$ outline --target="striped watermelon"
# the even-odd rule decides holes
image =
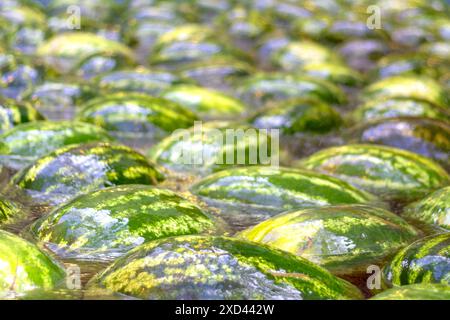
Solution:
[[[225,54],[226,55],[219,55],[208,58],[201,61],[186,64],[179,68],[179,73],[183,76],[189,79],[192,79],[200,85],[208,88],[212,88],[220,90],[227,89],[233,89],[235,83],[254,72],[254,70],[252,66],[244,61],[235,58]]]
[[[444,169],[432,160],[405,150],[390,147],[374,145],[355,144],[324,149],[299,162],[299,166],[304,168],[318,171],[332,175],[380,196],[385,199],[409,201],[422,197],[430,192],[450,183],[450,176]]]
[[[116,185],[129,184],[154,184],[164,179],[163,175],[142,155],[130,148],[125,146],[106,143],[92,143],[88,144],[71,145],[61,148],[37,160],[17,173],[12,179],[12,183],[24,190],[33,198],[38,201],[56,203],[60,203],[76,195],[98,189]]]
[[[34,122],[21,124],[6,132],[0,135],[0,141],[5,145],[3,154],[14,156],[29,157],[27,158],[35,159],[61,147],[72,144],[100,141],[108,142],[114,140],[102,129],[93,125],[85,123],[73,121],[36,121]]]
[[[0,223],[1,223],[7,220],[13,216],[13,215],[17,214],[19,210],[17,205],[16,204],[0,195]]]
[[[143,299],[275,299],[290,300],[311,299],[358,299],[362,297],[358,289],[349,283],[332,275],[323,269],[305,260],[291,254],[237,239],[220,237],[183,236],[155,241],[142,245],[114,263],[108,268],[96,276],[88,285],[92,288],[105,288],[112,291]]]
[[[389,283],[397,286],[418,283],[439,283],[450,284],[450,233],[430,236],[419,240],[398,252],[392,260],[384,269],[385,280]]]
[[[373,300],[450,300],[450,286],[442,284],[413,284],[389,289],[371,298]]]
[[[281,130],[283,134],[294,134],[299,132],[312,133],[326,133],[337,128],[342,124],[342,120],[338,112],[329,105],[317,99],[305,99],[299,98],[297,99],[289,100],[280,104],[261,111],[250,119],[250,123],[257,128],[265,128],[270,129],[275,128]]]
[[[422,222],[427,224],[434,225],[450,230],[450,186],[438,190],[430,194],[424,198],[408,205],[401,214],[406,218]]]
[[[19,124],[39,120],[43,120],[44,118],[31,104],[27,103],[19,103],[12,100],[6,99],[2,99],[0,102],[0,134],[6,131]]]
[[[102,76],[96,79],[97,84],[104,92],[137,92],[146,93],[152,95],[160,94],[164,90],[176,84],[184,82],[181,78],[174,74],[162,71],[150,71],[143,68],[138,68],[134,70],[122,70],[109,73]]]
[[[53,120],[72,119],[76,111],[76,106],[82,102],[98,94],[97,89],[92,87],[91,85],[80,83],[71,83],[51,81],[47,81],[34,87],[32,91],[25,98],[40,112],[48,119]]]
[[[271,149],[271,137],[269,133],[264,134],[253,129],[253,134],[247,135],[249,127],[222,122],[209,122],[198,129],[195,126],[187,131],[176,132],[164,139],[150,150],[149,157],[154,161],[173,171],[180,172],[198,174],[204,175],[216,171],[222,170],[235,165],[259,165],[270,164],[272,154]],[[227,136],[227,129],[234,128],[233,135]],[[242,161],[238,162],[239,155],[243,155]],[[242,139],[238,138],[238,132],[242,133]],[[253,150],[255,153],[255,157],[251,158]]]
[[[64,280],[65,274],[63,269],[47,255],[40,250],[34,245],[10,233],[0,230],[0,266],[0,298],[12,298],[20,296],[31,290],[42,288],[43,289],[52,289]]]
[[[178,235],[194,234],[213,230],[212,220],[196,206],[171,191],[142,185],[127,185],[112,187],[82,195],[57,208],[37,221],[32,227],[32,231],[38,240],[45,242],[46,246],[55,252],[66,257],[73,257],[89,259],[113,259],[125,253],[134,247],[148,241]]]
[[[427,118],[407,117],[394,118],[375,120],[365,124],[356,126],[346,132],[346,139],[348,143],[367,143],[380,144],[410,151],[425,156],[434,160],[450,171],[450,122]]]
[[[149,64],[173,70],[183,68],[187,64],[204,61],[215,57],[224,56],[235,57],[247,61],[251,59],[250,55],[234,47],[225,33],[219,34],[209,27],[197,24],[186,24],[174,28],[163,34],[158,37],[152,49],[152,53],[149,57]]]
[[[352,118],[355,123],[359,123],[384,118],[388,118],[404,116],[408,116],[429,118],[441,120],[450,121],[450,112],[442,107],[438,107],[426,101],[408,98],[391,98],[387,99],[377,99],[368,101],[356,108],[352,114]]]
[[[344,94],[340,88],[325,80],[304,76],[297,76],[281,74],[257,74],[245,80],[239,90],[240,97],[250,105],[261,106],[270,103],[278,102],[282,100],[293,98],[313,97],[322,100],[327,103],[338,104],[344,103],[346,99]]]
[[[78,113],[77,118],[82,121],[92,123],[102,127],[109,131],[125,134],[133,134],[140,133],[152,135],[156,138],[164,137],[173,131],[179,128],[187,128],[193,125],[197,117],[189,110],[173,102],[160,98],[155,98],[145,94],[128,92],[126,93],[116,93],[89,100]]]
[[[376,82],[367,87],[364,92],[363,98],[367,100],[402,97],[407,98],[412,98],[426,101],[432,104],[445,108],[447,108],[450,101],[449,97],[444,88],[436,81],[430,78],[417,76],[418,75],[402,75],[398,76],[394,76],[383,79]]]
[[[201,117],[205,119],[212,118],[216,119],[221,118],[230,117],[242,114],[246,111],[246,106],[242,104],[239,100],[214,90],[192,85],[179,85],[177,86],[173,86],[164,91],[161,95],[164,98],[185,107]]]
[[[37,55],[41,57],[47,65],[57,72],[63,74],[74,71],[86,59],[94,56],[115,57],[121,61],[126,61],[128,65],[133,63],[135,59],[133,53],[129,48],[122,44],[105,38],[97,34],[85,32],[64,32],[66,33],[56,35],[40,45],[37,49]]]
[[[418,236],[418,232],[403,219],[388,211],[379,208],[362,205],[341,205],[293,211],[278,215],[242,232],[239,236],[248,240],[266,244],[282,250],[287,251],[305,258],[326,268],[333,273],[342,275],[360,272],[365,272],[368,266],[379,263],[386,257],[413,240]]]
[[[305,65],[309,63],[322,62],[340,63],[341,59],[336,53],[325,46],[315,42],[307,40],[302,41],[293,41],[288,43],[272,53],[271,59],[273,64],[286,71],[291,71],[296,69],[300,69]]]
[[[341,180],[322,174],[304,170],[270,167],[253,166],[253,167],[234,168],[222,171],[208,176],[191,187],[191,191],[212,206],[221,209],[223,217],[239,228],[246,227],[257,223],[276,213],[296,208],[318,207],[322,206],[340,204],[373,203],[377,201],[375,197],[363,191],[358,190]]]

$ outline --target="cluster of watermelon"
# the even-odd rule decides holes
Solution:
[[[0,299],[112,298],[117,299],[450,299],[450,23],[448,2],[440,0],[359,1],[231,0],[77,0],[4,0],[0,6]],[[268,150],[279,157],[279,166],[249,161],[250,149],[265,149],[276,136],[239,139],[220,144],[211,136],[229,130],[276,129],[279,150]],[[180,161],[180,149],[201,153],[205,159],[195,164]],[[68,287],[74,264],[81,269],[81,288]],[[221,162],[228,153],[245,152],[244,163]],[[199,121],[203,124],[199,134],[193,134]]]

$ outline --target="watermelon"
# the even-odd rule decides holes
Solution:
[[[354,86],[358,85],[362,83],[362,76],[358,72],[351,69],[343,64],[324,61],[318,61],[314,62],[310,62],[302,66],[301,70],[306,74],[310,76],[324,79],[332,82],[336,84],[350,86]]]
[[[106,143],[91,143],[85,144],[72,145],[58,149],[37,160],[17,173],[12,179],[12,183],[22,189],[36,201],[47,202],[54,204],[61,203],[79,194],[115,185],[130,184],[155,184],[164,179],[163,174],[142,155],[130,148],[125,146]]]
[[[371,298],[373,300],[450,300],[450,286],[443,284],[413,284],[399,287],[395,287],[378,294]]]
[[[318,62],[340,62],[340,58],[334,52],[321,44],[308,40],[298,41],[291,42],[272,53],[272,63],[283,70],[290,71],[300,68],[309,63]]]
[[[341,89],[326,80],[303,76],[298,76],[279,74],[257,74],[246,79],[241,86],[238,91],[243,100],[250,105],[259,106],[291,98],[315,97],[322,100],[327,103],[338,104],[344,103],[346,99],[344,94]]]
[[[0,230],[0,263],[2,267],[0,270],[0,298],[14,298],[22,295],[31,290],[40,288],[47,289],[53,288],[63,281],[65,276],[65,271],[45,253],[40,250],[34,245],[10,233]]]
[[[403,219],[390,212],[383,209],[365,205],[341,205],[316,208],[309,208],[280,214],[242,232],[240,237],[253,241],[269,245],[305,258],[326,268],[335,274],[346,275],[358,272],[365,272],[368,266],[377,263],[403,246],[409,243],[418,236],[418,232]]]
[[[94,95],[93,90],[84,85],[75,83],[53,82],[45,82],[37,86],[36,86],[26,98],[32,105],[49,119],[53,120],[68,119],[72,119],[75,113],[75,108],[78,103]]]
[[[450,123],[434,119],[409,117],[394,118],[375,120],[368,123],[356,126],[345,133],[347,143],[371,143],[389,146],[410,151],[432,159],[439,163],[445,168],[450,170]]]
[[[178,69],[181,76],[194,80],[200,85],[204,87],[218,89],[216,90],[228,89],[232,89],[233,84],[254,72],[253,67],[244,61],[225,55],[218,55],[197,62],[187,63],[182,66]]]
[[[164,90],[176,84],[184,82],[181,78],[171,73],[162,71],[149,71],[142,68],[137,68],[139,69],[131,70],[116,71],[100,76],[96,81],[98,86],[105,91],[110,92],[137,92],[146,93],[152,95],[160,94]]]
[[[165,178],[143,155],[126,146],[104,143],[91,143],[66,146],[55,151],[37,160],[17,173],[12,179],[12,183],[24,190],[37,201],[56,203],[60,203],[76,195],[98,189],[116,185],[129,184],[155,184]]]
[[[41,75],[38,69],[34,67],[28,65],[22,64],[12,66],[9,70],[2,70],[2,74],[0,78],[0,97],[10,98],[16,100],[22,100],[33,87],[37,84],[40,79]]]
[[[426,77],[412,76],[393,76],[377,81],[366,88],[363,97],[364,99],[369,100],[384,98],[392,98],[399,97],[412,98],[426,101],[433,104],[447,109],[450,102],[450,98],[442,86],[434,80]]]
[[[371,29],[368,25],[366,21],[358,21],[352,18],[346,16],[344,17],[332,17],[332,19],[328,19],[329,25],[325,33],[325,37],[333,41],[338,42],[344,41],[349,38],[360,38],[367,37],[369,38],[378,36],[373,33],[377,31]],[[330,18],[330,16],[327,17]]]
[[[359,71],[364,74],[375,68],[375,61],[388,54],[390,49],[386,43],[380,39],[366,39],[356,38],[354,39],[348,39],[341,44],[337,49],[341,56],[345,58],[346,62],[350,67]]]
[[[355,188],[343,181],[326,175],[310,171],[297,169],[256,166],[248,167],[227,169],[208,176],[192,186],[191,191],[211,206],[220,208],[224,218],[238,228],[243,228],[257,223],[277,213],[288,210],[298,208],[316,207],[339,204],[376,203],[377,199],[373,196]]]
[[[337,111],[327,104],[317,99],[304,99],[298,98],[283,102],[275,106],[267,108],[254,116],[250,119],[250,123],[257,128],[265,128],[270,129],[275,128],[281,130],[283,134],[294,134],[299,132],[316,133],[326,133],[339,127],[342,123],[342,119]]]
[[[130,296],[142,299],[218,299],[222,300],[237,299],[295,299],[358,299],[362,296],[357,288],[345,281],[335,277],[323,269],[305,260],[291,254],[237,239],[222,237],[185,236],[149,242],[137,248],[115,262],[104,271],[97,275],[88,285],[92,288],[104,288]]]
[[[89,100],[78,113],[77,118],[82,121],[92,123],[101,126],[107,130],[122,133],[133,133],[152,134],[156,137],[162,137],[167,135],[178,128],[186,128],[192,126],[197,117],[187,109],[173,102],[160,98],[156,98],[145,94],[135,93],[116,93]]]
[[[44,155],[61,147],[72,144],[83,143],[97,141],[104,141],[106,142],[114,140],[103,129],[91,124],[73,121],[33,121],[35,122],[21,124],[0,135],[0,140],[4,146],[2,154],[12,156],[25,157],[32,160]]]
[[[442,228],[450,230],[450,185],[441,189],[439,189],[423,198],[415,202],[408,205],[404,210],[402,214],[405,218],[410,219],[424,223],[438,226]]]
[[[3,13],[0,15],[8,20],[7,25],[11,24],[15,26],[15,27],[24,26],[36,28],[44,28],[47,23],[45,14],[36,8],[30,5],[24,5],[13,3],[8,3],[7,10],[5,6]],[[5,24],[5,29],[7,27]]]
[[[178,86],[173,86],[164,91],[161,95],[164,98],[185,107],[193,112],[203,118],[210,118],[233,117],[245,112],[246,107],[239,100],[214,90],[192,85],[180,85]]]
[[[450,233],[435,235],[424,238],[417,241],[404,248],[397,253],[390,263],[386,265],[383,271],[384,277],[387,283],[396,286],[400,286],[418,283],[439,283],[450,284]]]
[[[135,59],[133,53],[129,48],[122,44],[92,33],[84,32],[65,32],[51,38],[38,47],[37,53],[45,62],[49,66],[56,71],[63,74],[73,71],[88,58],[96,56],[105,57],[116,57],[121,60],[125,61],[129,64],[133,63]]]
[[[375,194],[387,200],[411,201],[424,196],[430,192],[450,183],[450,177],[442,167],[430,159],[404,150],[385,146],[356,144],[344,145],[346,146],[333,147],[322,150],[299,162],[298,166],[332,175]]]
[[[219,14],[216,20],[218,27],[225,30],[229,30],[230,37],[244,50],[249,49],[255,46],[255,42],[266,33],[272,30],[274,26],[272,17],[264,12],[259,10],[254,10],[251,8],[245,9],[240,6],[226,9],[222,8],[222,14]]]
[[[12,216],[16,215],[19,211],[18,205],[0,195],[0,223],[4,222],[11,218]]]
[[[389,54],[382,58],[377,61],[377,65],[376,72],[379,78],[385,78],[395,76],[405,76],[418,74],[422,74],[424,70],[425,57],[416,51],[411,53],[393,53]]]
[[[32,231],[36,238],[57,254],[67,257],[76,257],[80,259],[99,259],[103,260],[116,258],[136,246],[148,241],[173,236],[194,234],[212,230],[213,223],[209,216],[193,204],[171,191],[143,185],[125,185],[107,188],[82,195],[60,206],[33,224]]]
[[[43,120],[44,118],[31,104],[27,103],[18,103],[13,100],[7,99],[2,99],[0,102],[0,134],[6,131],[19,124],[39,120]]]
[[[164,66],[171,69],[179,68],[188,63],[203,61],[215,56],[226,56],[243,58],[245,61],[250,59],[248,55],[228,45],[229,42],[222,36],[217,34],[214,30],[201,25],[191,24],[186,24],[175,28],[161,35],[156,41],[149,59],[150,65]]]
[[[161,50],[165,47],[177,42],[181,41],[186,41],[199,42],[207,40],[212,39],[215,35],[214,31],[210,28],[204,28],[203,26],[195,24],[185,24],[177,27],[165,33],[158,38],[154,46],[154,50],[157,52]]]
[[[276,156],[272,151],[271,137],[270,133],[257,132],[256,130],[245,126],[233,125],[227,122],[209,122],[203,126],[195,126],[187,131],[183,131],[175,132],[150,149],[149,156],[152,160],[171,170],[178,172],[191,173],[203,175],[216,171],[222,170],[228,167],[236,165],[266,165],[271,164],[272,158]],[[232,127],[234,131],[228,133]],[[241,133],[243,139],[239,138]]]
[[[355,109],[352,114],[352,117],[355,123],[365,122],[372,120],[377,120],[383,118],[388,118],[406,116],[430,118],[440,120],[450,121],[450,112],[443,108],[435,106],[426,101],[407,98],[387,98],[389,99],[372,100],[362,104]]]

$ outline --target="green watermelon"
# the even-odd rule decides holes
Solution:
[[[139,68],[134,70],[124,70],[112,72],[101,76],[96,80],[97,85],[103,90],[107,92],[137,92],[146,93],[152,95],[160,94],[164,90],[172,86],[184,82],[181,78],[174,74],[162,71],[149,71],[143,68]]]
[[[391,53],[384,56],[380,58],[377,62],[375,74],[378,78],[385,78],[395,76],[413,76],[417,74],[423,74],[424,69],[426,62],[426,57],[421,54],[417,52],[408,52],[406,53]]]
[[[398,98],[396,97],[412,98],[426,101],[433,104],[447,109],[450,102],[450,98],[442,86],[434,80],[426,77],[420,77],[415,75],[413,76],[394,76],[377,81],[366,88],[363,97],[364,99],[369,100],[384,98]]]
[[[6,18],[8,21],[8,25],[11,24],[17,28],[20,26],[25,27],[44,29],[47,24],[46,18],[45,14],[36,8],[31,5],[24,5],[17,3],[5,3],[4,11],[3,11],[1,16]],[[3,28],[7,29],[6,24]]]
[[[13,298],[22,295],[28,291],[40,288],[49,289],[53,288],[63,281],[65,276],[65,271],[46,254],[40,250],[34,245],[10,233],[0,230],[0,266],[0,298]]]
[[[7,220],[13,216],[18,213],[19,209],[17,205],[16,204],[0,195],[0,223],[7,221]]]
[[[346,100],[345,95],[341,89],[333,84],[325,80],[304,76],[297,76],[281,74],[257,74],[246,79],[238,90],[242,99],[250,105],[259,106],[292,98],[314,97],[322,100],[327,103],[338,104],[343,104]]]
[[[450,123],[434,119],[410,117],[393,118],[376,120],[352,128],[345,133],[345,140],[349,143],[370,143],[384,145],[406,150],[425,156],[434,160],[439,163],[445,168],[450,170]]]
[[[154,184],[164,179],[163,175],[142,155],[130,148],[125,146],[106,143],[91,143],[87,144],[72,145],[61,148],[37,160],[17,173],[12,179],[12,183],[24,190],[33,198],[38,201],[56,203],[60,203],[76,195],[98,189],[116,185],[129,184]]]
[[[401,214],[406,218],[437,226],[450,230],[450,185],[434,192],[415,202],[408,205]]]
[[[92,33],[84,32],[65,32],[51,38],[38,47],[37,54],[51,67],[56,71],[60,73],[67,73],[72,71],[86,59],[94,56],[117,57],[129,63],[133,63],[135,58],[133,53],[129,48],[122,44]]]
[[[144,244],[118,260],[88,283],[92,288],[101,287],[130,296],[142,299],[218,299],[222,300],[235,299],[295,299],[358,299],[362,296],[357,288],[345,281],[335,277],[316,265],[290,254],[241,240],[231,238],[217,237],[188,236],[165,239]]]
[[[239,115],[245,112],[246,107],[239,100],[214,90],[192,85],[179,85],[177,86],[173,86],[164,91],[161,96],[166,99],[185,107],[194,113],[199,115],[203,118],[211,118],[230,117]]]
[[[298,132],[317,133],[325,133],[337,128],[341,125],[342,120],[338,112],[334,110],[331,106],[317,99],[299,99],[289,100],[276,106],[265,109],[254,116],[250,119],[250,123],[257,128],[273,128],[280,129],[285,134],[293,134]]]
[[[104,130],[91,124],[73,121],[33,121],[35,122],[21,124],[6,132],[0,135],[0,139],[4,144],[5,150],[2,154],[17,156],[27,157],[35,159],[61,147],[68,145],[73,144],[97,141],[104,141],[106,142],[114,140]]]
[[[145,94],[135,93],[116,93],[93,99],[87,102],[80,111],[77,117],[80,120],[98,125],[109,131],[134,134],[139,133],[148,134],[152,134],[156,137],[161,137],[166,135],[179,128],[187,128],[192,126],[197,117],[189,110],[171,101],[160,98],[155,98]]]
[[[428,158],[400,149],[384,146],[355,144],[324,149],[299,162],[299,166],[308,169],[314,170],[332,175],[380,196],[388,200],[413,200],[424,196],[432,191],[450,183],[450,177],[442,167]]]
[[[37,158],[66,145],[96,141],[113,141],[106,131],[96,126],[86,123],[74,121],[33,121],[35,122],[21,124],[6,132],[0,135],[0,141],[2,141],[7,149],[6,155],[29,157],[32,158]]]
[[[384,268],[383,273],[387,282],[392,285],[399,286],[417,283],[439,283],[450,284],[450,233],[430,236],[419,240],[415,242],[398,252],[389,264]]]
[[[251,47],[252,44],[265,34],[273,29],[274,25],[272,17],[261,10],[254,10],[254,8],[247,8],[245,9],[241,6],[237,6],[226,10],[222,7],[219,15],[215,20],[219,28],[223,30],[228,30],[231,37],[238,44],[244,42],[248,46],[242,45],[246,48]]]
[[[223,216],[238,228],[246,227],[257,223],[277,213],[288,210],[297,208],[316,207],[339,204],[372,203],[378,202],[375,197],[363,191],[358,190],[341,180],[322,174],[304,170],[284,168],[254,166],[248,167],[227,169],[208,176],[191,187],[191,191],[212,206],[220,208]]]
[[[187,131],[175,132],[171,135],[163,140],[152,148],[149,153],[151,159],[169,169],[178,172],[193,173],[197,173],[202,175],[217,171],[236,165],[260,165],[269,164],[275,154],[272,154],[272,148],[270,131],[266,133],[260,132],[246,126],[234,125],[227,122],[210,122],[201,126],[196,125]],[[234,130],[227,136],[227,130],[233,128]],[[243,139],[239,138],[241,133]]]
[[[378,294],[371,298],[373,300],[450,300],[450,286],[443,284],[413,284],[399,287],[395,287]]]
[[[209,28],[204,28],[203,26],[196,24],[183,24],[185,25],[178,26],[160,36],[157,40],[154,46],[154,50],[157,52],[161,50],[165,47],[170,45],[176,42],[183,41],[187,41],[198,42],[207,40],[212,39],[215,35],[213,29]]]
[[[200,85],[205,87],[219,89],[227,88],[232,89],[233,84],[254,72],[253,67],[244,61],[225,55],[219,55],[200,61],[186,64],[179,68],[180,75],[193,80]]]
[[[440,120],[450,121],[450,112],[443,108],[435,106],[428,102],[423,100],[419,100],[408,98],[389,98],[387,99],[377,99],[366,102],[356,108],[352,114],[352,118],[355,123],[359,123],[382,118],[388,118],[406,116],[430,118]]]
[[[112,187],[82,195],[62,205],[40,219],[32,226],[32,230],[37,239],[45,243],[47,247],[61,255],[89,259],[111,259],[121,255],[136,246],[148,241],[178,235],[195,234],[211,230],[213,226],[212,220],[195,205],[171,191],[142,185],[127,185]]]
[[[274,65],[282,68],[283,70],[290,71],[298,69],[309,63],[322,62],[340,62],[340,58],[335,52],[320,44],[309,40],[302,41],[291,42],[277,50],[273,53],[271,58]]]
[[[303,257],[326,268],[336,274],[350,274],[356,272],[364,272],[369,265],[379,263],[382,259],[413,240],[418,235],[417,231],[401,218],[390,212],[383,209],[364,205],[342,205],[317,208],[312,208],[280,214],[242,232],[239,236],[248,240],[266,244]]]
[[[29,95],[26,97],[38,111],[45,115],[46,118],[53,120],[72,119],[75,113],[77,105],[83,101],[95,95],[94,89],[86,85],[75,83],[53,82],[47,81],[33,88]]]
[[[324,79],[332,82],[337,84],[349,86],[355,86],[361,84],[363,80],[361,75],[357,72],[348,67],[343,64],[335,63],[324,61],[317,61],[308,63],[302,66],[301,70],[310,76]]]
[[[163,66],[167,68],[174,69],[179,68],[188,63],[203,61],[218,56],[227,56],[240,58],[246,60],[250,59],[249,55],[229,45],[230,42],[224,34],[219,35],[211,28],[195,24],[187,24],[176,27],[160,36],[156,41],[149,59],[151,65]]]
[[[43,120],[44,118],[31,104],[27,103],[18,103],[13,100],[6,99],[2,99],[0,102],[0,134],[6,131],[19,124],[39,120]]]

